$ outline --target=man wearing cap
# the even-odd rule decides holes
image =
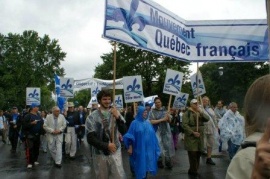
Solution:
[[[196,99],[192,99],[190,103],[190,108],[184,113],[183,118],[182,124],[184,129],[185,135],[184,145],[186,150],[188,151],[188,155],[190,166],[188,173],[190,175],[196,177],[198,176],[198,171],[200,160],[201,152],[204,147],[204,122],[210,121],[209,120],[209,116],[205,114],[199,106]],[[198,129],[197,126],[197,117],[198,119]]]
[[[13,107],[12,109],[12,113],[11,114],[9,118],[8,116],[9,128],[9,139],[11,144],[11,148],[12,147],[10,151],[12,152],[10,153],[16,153],[17,145],[18,141],[19,133],[21,127],[21,123],[20,114],[19,115],[17,107]]]
[[[74,103],[72,102],[68,102],[68,110],[66,114],[67,126],[66,132],[65,135],[65,150],[66,156],[73,160],[75,159],[75,156],[77,148],[77,137],[75,127],[79,127],[79,114],[78,112],[74,110]]]
[[[48,146],[52,157],[55,162],[55,166],[59,168],[61,168],[62,156],[62,149],[63,137],[63,133],[66,127],[66,121],[65,117],[61,114],[60,115],[60,110],[58,106],[54,106],[52,109],[52,114],[47,115],[45,122],[43,127],[47,133]]]
[[[33,165],[37,165],[40,163],[38,162],[37,162],[39,154],[40,140],[40,136],[43,132],[43,121],[40,115],[38,114],[39,106],[37,103],[32,103],[30,107],[30,111],[29,113],[25,115],[24,119],[22,121],[22,127],[23,133],[25,136],[26,157],[27,161],[27,168],[30,169],[31,169]]]

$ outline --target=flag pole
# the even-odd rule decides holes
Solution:
[[[112,98],[113,102],[113,107],[115,107],[115,88],[116,84],[115,86],[116,74],[116,42],[114,42],[114,52],[113,67],[113,94]],[[112,121],[111,130],[111,138],[113,144],[114,142],[114,130],[115,120],[113,117]]]
[[[270,75],[270,57],[269,59],[270,55],[270,44],[269,46],[270,42],[270,7],[269,0],[266,0],[266,7],[267,19],[268,33],[268,59],[269,73]]]
[[[199,94],[198,80],[199,67],[199,63],[197,61],[197,68],[196,81],[196,85],[197,91],[196,89],[197,93],[197,106],[198,104],[199,100],[199,96],[198,92]],[[196,118],[196,130],[198,133],[199,120],[199,116],[197,111],[196,115],[197,113]]]

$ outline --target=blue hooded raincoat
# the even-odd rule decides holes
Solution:
[[[136,176],[136,179],[141,179],[146,177],[146,173],[148,172],[152,174],[152,175],[156,175],[157,171],[157,161],[160,155],[160,150],[157,138],[154,129],[152,125],[149,121],[143,118],[143,114],[146,109],[142,106],[139,106],[138,109],[137,114],[134,121],[133,120],[128,131],[123,137],[126,148],[129,148],[130,145],[132,145],[132,154],[130,157],[130,162]]]

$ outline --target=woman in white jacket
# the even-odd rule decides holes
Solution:
[[[52,114],[48,115],[47,114],[46,120],[43,127],[47,133],[48,146],[52,157],[55,162],[55,166],[59,168],[61,168],[62,157],[62,153],[63,133],[64,129],[65,131],[66,125],[66,121],[65,117],[61,114],[60,115],[60,111],[59,107],[55,106],[52,109]]]

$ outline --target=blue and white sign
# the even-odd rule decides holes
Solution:
[[[220,62],[251,61],[255,62],[262,61],[268,61],[268,38],[267,23],[266,19],[250,20],[219,20],[197,21],[188,21],[181,18],[151,0],[106,0],[105,19],[103,37],[139,48],[187,62]]]
[[[35,103],[39,105],[41,104],[41,97],[40,88],[34,87],[29,87],[27,88],[26,89],[26,105],[32,105],[30,104]]]
[[[101,90],[101,86],[92,86],[91,89],[91,97],[93,97],[97,96],[97,95]]]
[[[121,109],[124,108],[123,102],[123,98],[122,95],[115,95],[115,106],[117,109]]]
[[[74,95],[74,91],[73,93],[74,85],[73,87],[74,81],[74,79],[72,78],[65,78],[61,77],[60,80],[60,91],[61,89],[60,95],[63,97],[73,97]]]
[[[199,72],[197,76],[197,73],[193,74],[190,78],[191,82],[191,85],[194,97],[197,98],[195,97],[200,96],[206,93],[206,90],[203,80],[201,73]],[[197,83],[198,81],[198,85]]]
[[[128,77],[123,77],[124,95],[125,103],[135,102],[142,101],[143,101],[143,90],[141,76],[126,76]]]
[[[166,77],[165,80],[164,84],[163,93],[164,93],[176,96],[177,95],[179,95],[181,90],[182,85],[183,73],[181,73],[181,72],[169,69],[167,69]]]
[[[173,107],[177,109],[182,109],[180,108],[186,107],[189,96],[189,94],[185,93],[180,93],[180,95],[176,96],[173,104]]]
[[[146,104],[146,103],[150,104],[151,108],[154,104],[154,100],[157,96],[158,98],[158,95],[155,95],[151,96],[144,98],[143,102],[144,100],[144,104]]]

